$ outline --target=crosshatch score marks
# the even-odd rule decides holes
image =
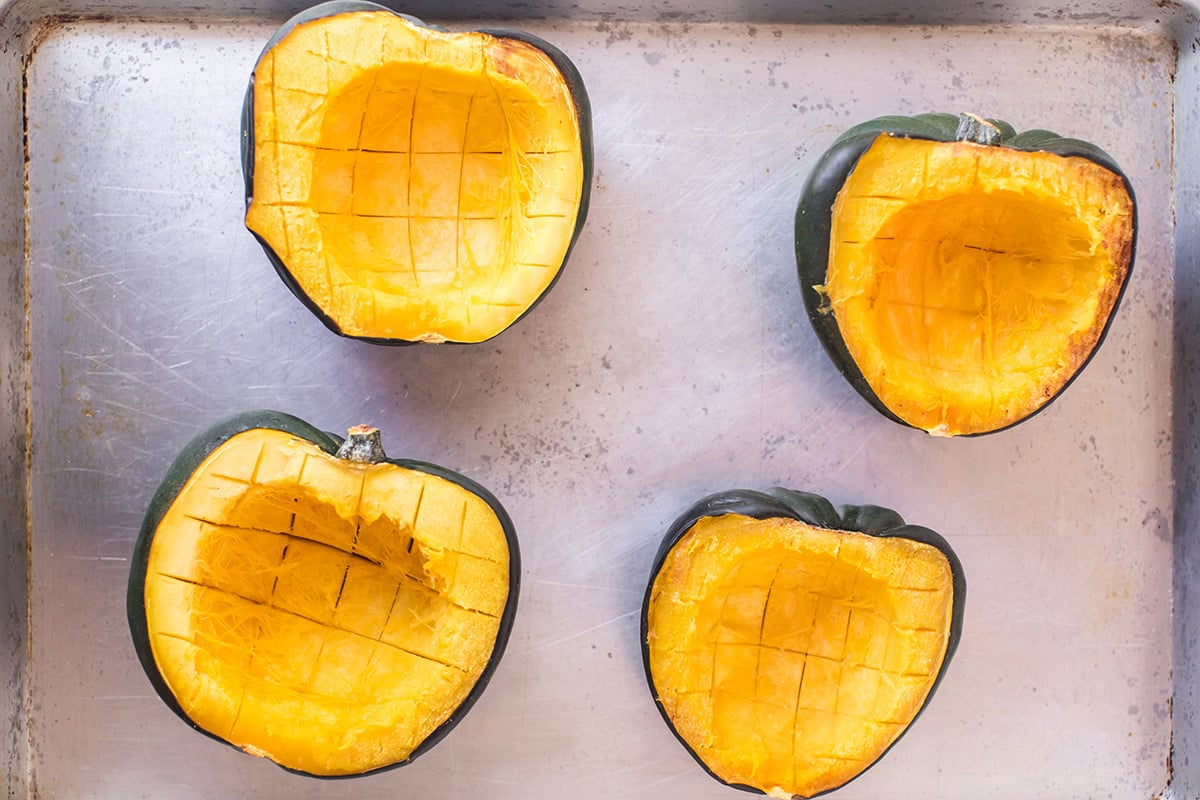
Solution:
[[[987,420],[1016,421],[1052,397],[1092,351],[1117,298],[1128,263],[1118,263],[1131,236],[1132,204],[1118,175],[1087,159],[958,142],[944,143],[882,136],[873,141],[839,191],[833,210],[828,272],[824,288],[847,349],[880,400],[903,420],[923,429],[975,430]]]
[[[447,34],[416,26],[390,13],[353,15],[321,30],[301,25],[266,55],[256,68],[254,198],[246,220],[281,256],[303,289],[347,334],[473,341],[493,335],[519,317],[553,281],[572,238],[583,188],[581,137],[571,94],[549,56],[523,42],[477,34]]]
[[[474,686],[490,656],[508,597],[508,547],[501,525],[485,502],[444,479],[386,464],[348,464],[282,432],[257,430],[230,438],[206,459],[159,524],[147,572],[146,603],[156,661],[180,703],[200,710],[193,716],[202,727],[234,742],[255,743],[280,707],[287,708],[299,736],[314,736],[305,724],[338,708],[378,720],[372,737],[397,739],[387,744],[402,758],[446,718]],[[335,729],[330,750],[350,747]]]
[[[948,562],[935,548],[906,540],[820,530],[792,520],[758,520],[733,514],[701,520],[673,549],[656,578],[650,614],[650,663],[657,691],[677,730],[697,753],[720,753],[745,773],[720,775],[727,780],[819,790],[836,786],[869,765],[901,734],[923,703],[940,668],[948,640],[952,599]]]

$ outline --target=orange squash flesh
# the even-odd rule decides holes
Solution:
[[[738,514],[701,518],[668,554],[652,586],[647,618],[649,665],[658,697],[678,734],[716,776],[726,783],[750,786],[774,797],[809,796],[843,785],[877,760],[911,723],[937,680],[950,638],[953,594],[950,562],[936,547],[907,539],[828,530],[785,518],[756,519]]]
[[[283,431],[253,430],[235,436],[216,448],[193,474],[159,523],[150,549],[144,597],[150,644],[156,666],[187,717],[213,735],[289,768],[316,775],[358,774],[402,761],[459,707],[479,678],[491,656],[508,595],[509,553],[501,524],[485,501],[445,479],[395,465],[349,463]]]
[[[553,282],[572,242],[583,189],[584,170],[579,122],[566,80],[547,54],[523,41],[475,33],[445,33],[417,25],[395,14],[381,11],[345,13],[299,25],[263,56],[255,70],[253,96],[254,155],[252,199],[245,222],[278,256],[304,293],[344,335],[394,340],[478,342],[496,335],[522,315]]]
[[[837,196],[833,211],[826,293],[846,346],[873,392],[891,412],[910,425],[941,435],[979,433],[1002,428],[1029,415],[1061,390],[1097,346],[1131,264],[1134,205],[1120,176],[1087,159],[961,142],[939,142],[883,135],[865,152]]]

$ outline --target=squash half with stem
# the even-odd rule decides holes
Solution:
[[[896,512],[875,506],[843,506],[839,511],[818,495],[775,488],[768,493],[738,490],[707,496],[679,517],[662,540],[643,605],[642,646],[647,679],[659,710],[677,738],[710,775],[729,786],[781,798],[812,797],[843,786],[875,763],[893,746],[929,702],[959,643],[965,600],[965,580],[961,564],[945,539],[927,528],[906,524]]]
[[[818,161],[803,190],[796,217],[795,248],[804,301],[816,332],[841,373],[876,409],[895,421],[941,436],[984,434],[1012,426],[1034,414],[1060,395],[1101,345],[1129,279],[1136,242],[1136,207],[1132,185],[1111,157],[1093,144],[1040,130],[1017,133],[1009,124],[965,115],[930,114],[913,117],[882,117],[847,130]]]
[[[243,157],[247,203],[246,221],[285,284],[334,332],[384,345],[417,342],[478,342],[494,337],[527,313],[555,282],[586,218],[593,165],[590,108],[580,73],[561,51],[534,35],[512,30],[453,32],[360,0],[336,0],[310,8],[286,23],[269,42],[254,69],[243,112]]]
[[[494,496],[472,480],[432,464],[386,458],[376,429],[359,426],[344,441],[280,412],[256,411],[217,424],[185,446],[151,501],[136,545],[127,593],[127,614],[136,652],[150,681],[167,706],[198,731],[293,771],[323,777],[360,775],[409,762],[441,740],[480,696],[504,651],[515,614],[520,571],[516,537],[510,519]]]

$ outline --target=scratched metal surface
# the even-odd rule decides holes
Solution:
[[[48,798],[384,798],[726,798],[734,795],[705,776],[663,727],[642,680],[636,620],[651,556],[668,521],[694,500],[717,489],[784,485],[821,492],[837,502],[878,502],[947,535],[964,562],[970,586],[962,645],[940,691],[920,721],[884,761],[837,796],[850,798],[1150,798],[1166,786],[1172,722],[1173,317],[1172,128],[1174,41],[1156,27],[907,28],[553,20],[523,26],[558,44],[582,70],[595,112],[596,175],[590,219],[559,285],[532,315],[489,345],[382,349],[333,337],[289,295],[242,224],[236,119],[249,67],[279,18],[200,19],[174,22],[82,21],[50,25],[31,52],[27,73],[30,468],[27,712],[27,795]],[[278,407],[332,430],[365,420],[383,427],[390,452],[453,466],[493,489],[511,512],[523,546],[524,584],[510,649],[478,705],[442,744],[408,768],[334,784],[297,777],[190,732],[153,694],[134,658],[122,612],[129,554],[146,503],[179,446],[218,417],[252,407]],[[1102,351],[1065,396],[1046,412],[1011,431],[977,440],[939,441],[891,424],[870,410],[834,371],[804,319],[791,254],[792,213],[801,184],[818,155],[844,127],[875,115],[964,108],[1085,137],[1108,148],[1138,187],[1141,215],[1138,261],[1128,294]]]

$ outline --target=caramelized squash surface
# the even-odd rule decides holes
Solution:
[[[495,336],[522,315],[551,286],[576,232],[585,174],[578,112],[567,81],[547,53],[524,41],[485,34],[439,32],[387,11],[342,13],[299,25],[262,57],[255,70],[253,93],[253,191],[245,222],[278,256],[302,292],[342,334],[388,340],[477,342]]]
[[[401,762],[456,710],[472,690],[491,657],[509,593],[509,553],[502,525],[485,501],[446,479],[387,463],[363,465],[336,458],[315,445],[281,431],[257,429],[238,434],[215,449],[187,481],[153,533],[143,599],[154,664],[187,717],[204,730],[251,753],[267,757],[289,768],[316,775],[355,774]]]

